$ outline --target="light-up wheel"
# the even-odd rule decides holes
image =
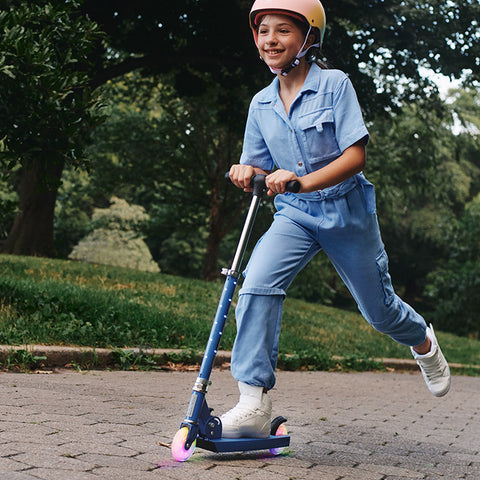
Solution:
[[[195,449],[196,445],[196,440],[192,443],[191,447],[187,450],[185,448],[185,444],[189,431],[188,427],[183,427],[178,430],[173,439],[171,447],[172,455],[176,461],[183,462],[188,460],[193,453]]]
[[[275,433],[275,436],[284,436],[288,434],[286,426],[284,424],[280,424]],[[286,447],[277,447],[279,448],[274,448],[270,449],[270,453],[273,455],[279,455],[284,451]]]

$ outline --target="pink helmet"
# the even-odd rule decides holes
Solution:
[[[319,44],[321,45],[325,31],[326,19],[325,12],[323,7],[319,0],[256,0],[253,5],[250,12],[250,22],[256,45],[258,42],[258,37],[256,28],[258,25],[258,21],[261,16],[270,13],[279,13],[291,16],[306,23],[312,27],[319,29]]]

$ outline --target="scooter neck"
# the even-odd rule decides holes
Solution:
[[[239,269],[240,269],[253,226],[265,188],[263,181],[263,188],[259,193],[255,191],[255,186],[250,205],[241,235],[239,240],[234,258],[229,272],[234,272],[238,275]]]

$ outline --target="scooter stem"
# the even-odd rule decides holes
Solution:
[[[229,272],[234,272],[238,275],[238,271],[242,263],[244,254],[248,243],[253,226],[259,207],[261,199],[265,190],[265,183],[263,179],[263,189],[262,185],[254,180],[254,190],[252,198],[245,222],[239,241],[235,255]],[[255,188],[256,184],[258,188]],[[254,177],[258,178],[259,176]]]

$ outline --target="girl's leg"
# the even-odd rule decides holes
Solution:
[[[331,242],[323,245],[325,251],[354,298],[362,315],[377,330],[388,335],[399,343],[409,346],[415,346],[423,343],[426,338],[426,324],[424,320],[413,308],[398,297],[393,288],[388,268],[388,257],[381,240],[376,217],[371,217],[365,222],[363,231],[357,231],[350,236],[351,242]]]
[[[327,224],[321,226],[323,233],[319,235],[322,246],[355,299],[362,314],[373,327],[400,343],[417,349],[412,351],[422,371],[429,390],[436,396],[446,395],[450,386],[450,374],[448,366],[437,342],[432,327],[428,328],[423,318],[409,305],[403,301],[395,294],[388,270],[388,259],[381,238],[376,216],[372,210],[368,211],[369,199],[360,200],[364,193],[358,188],[353,190],[343,198],[330,202],[325,202],[325,207],[330,210],[327,216],[331,220],[337,216],[343,220],[336,223],[340,228],[334,227],[325,235]],[[419,348],[430,343],[430,351],[423,355],[419,355]]]
[[[257,245],[247,267],[245,280],[240,293],[236,310],[237,334],[232,354],[231,370],[233,375],[239,382],[240,399],[237,405],[221,417],[222,425],[222,437],[227,438],[250,437],[268,437],[270,429],[271,413],[272,408],[270,399],[266,392],[274,386],[283,301],[286,289],[298,272],[319,249],[318,245],[305,230],[284,216],[277,214],[271,227]]]
[[[270,228],[256,246],[246,269],[244,282],[239,294],[239,298],[236,310],[237,334],[232,354],[232,374],[237,380],[247,384],[265,387],[270,390],[275,384],[275,370],[278,353],[278,344],[285,291],[295,276],[319,250],[319,245],[306,230],[285,216],[277,214]]]

